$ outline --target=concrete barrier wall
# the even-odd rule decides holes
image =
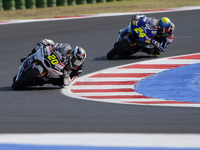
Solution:
[[[30,9],[41,8],[52,7],[63,6],[72,5],[87,4],[102,3],[118,1],[123,1],[121,0],[0,0],[0,11],[3,10],[7,10],[24,9]]]

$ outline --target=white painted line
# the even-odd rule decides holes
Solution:
[[[80,80],[81,83],[81,81],[88,82],[86,81],[94,82],[109,81],[138,81],[144,78],[124,78],[120,77],[122,78],[84,78],[84,80]]]
[[[81,77],[77,79],[71,84],[62,90],[62,92],[64,95],[80,99],[87,100],[102,102],[108,102],[125,104],[138,105],[148,105],[163,106],[196,107],[200,107],[200,103],[191,103],[190,101],[186,102],[182,102],[174,100],[166,100],[162,99],[152,98],[147,96],[143,96],[142,94],[135,91],[135,83],[146,78],[147,77],[164,71],[171,69],[196,63],[200,63],[200,53],[196,53],[194,54],[190,54],[186,55],[176,56],[165,58],[158,58],[135,63],[128,64],[98,71]],[[118,89],[123,89],[121,93]],[[133,89],[133,91],[127,90],[128,89]],[[122,75],[124,77],[118,77]],[[145,75],[145,77],[140,77]],[[113,77],[108,77],[110,75]],[[162,86],[162,83],[159,84]],[[143,102],[146,101],[146,103]]]
[[[166,70],[168,69],[144,69],[146,70],[142,69],[122,69],[121,68],[120,73],[156,73],[161,72]],[[119,69],[113,68],[115,69],[108,70],[104,70],[100,73],[118,73],[119,71]]]
[[[194,6],[196,7],[190,6],[186,7],[174,8],[168,9],[154,10],[150,11],[146,11],[132,12],[113,13],[104,13],[88,15],[69,16],[65,17],[55,18],[49,18],[33,19],[22,19],[14,20],[4,21],[0,21],[0,25],[14,24],[21,23],[29,23],[33,22],[50,21],[66,20],[79,19],[96,18],[100,17],[104,17],[121,16],[126,15],[143,14],[159,13],[174,12],[181,11],[198,10],[200,9],[200,6]]]
[[[118,133],[57,133],[53,134],[49,133],[44,133],[42,134],[0,134],[0,143],[3,144],[17,144],[50,145],[69,145],[84,146],[117,147],[152,147],[156,148],[160,147],[167,148],[200,148],[200,135],[198,134],[150,134]]]

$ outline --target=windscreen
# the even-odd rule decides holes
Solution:
[[[157,19],[153,18],[154,17],[149,17],[146,23],[146,26],[148,26],[148,28],[152,30],[153,29],[154,29],[158,26],[158,22]]]

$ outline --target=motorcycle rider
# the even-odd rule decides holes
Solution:
[[[76,46],[73,50],[72,47],[67,43],[56,43],[53,41],[49,39],[44,39],[40,41],[28,56],[21,59],[21,62],[23,62],[26,58],[34,53],[38,50],[41,45],[46,46],[47,46],[51,45],[53,48],[53,50],[57,52],[63,64],[64,62],[65,66],[63,70],[63,76],[62,76],[59,78],[54,78],[50,79],[47,83],[50,83],[54,85],[63,86],[69,85],[70,83],[78,77],[79,77],[83,70],[83,64],[86,57],[86,53],[84,49],[78,46]],[[46,83],[39,83],[39,85],[43,85]]]
[[[175,27],[174,23],[171,22],[169,18],[165,17],[161,17],[163,18],[157,19],[156,27],[157,25],[157,31],[156,35],[153,39],[153,43],[155,46],[155,48],[153,49],[149,49],[145,48],[141,51],[148,53],[149,54],[154,54],[152,55],[156,56],[160,55],[160,52],[164,52],[169,45],[173,42],[174,36],[173,32],[174,32]],[[150,18],[144,15],[136,15],[131,18],[136,21],[144,21]],[[120,35],[121,38],[125,33],[129,32],[129,30],[130,29],[126,28],[119,31]]]

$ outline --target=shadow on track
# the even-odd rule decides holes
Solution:
[[[125,56],[121,57],[123,56],[118,56],[112,59],[113,60],[108,60],[107,57],[105,56],[97,57],[92,61],[103,61],[107,60],[107,61],[118,60],[129,60],[127,59],[131,60],[130,59],[138,60],[148,58],[153,58],[151,59],[156,58],[158,57],[147,55],[149,56],[139,55],[135,55],[133,56]]]
[[[0,87],[0,92],[9,91],[34,91],[39,90],[37,91],[46,90],[54,90],[61,89],[61,87],[52,87],[54,86],[50,87],[44,87],[46,86],[41,87],[37,86],[33,87],[24,87],[23,89],[17,90],[13,90],[11,86],[8,86],[4,87]]]

